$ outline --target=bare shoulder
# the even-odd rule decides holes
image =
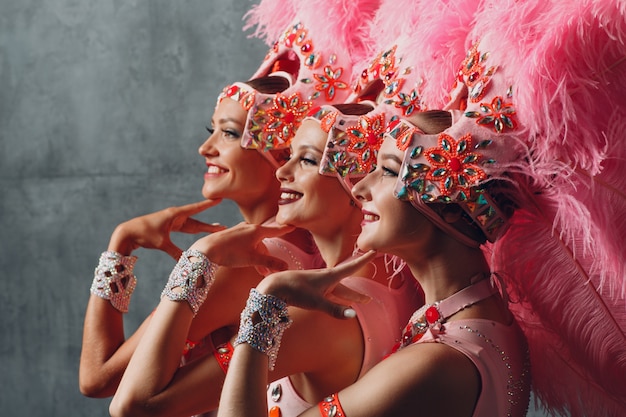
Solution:
[[[480,377],[477,369],[465,355],[449,346],[438,343],[422,343],[410,346],[388,357],[371,370],[361,379],[340,393],[339,398],[346,413],[349,417],[383,415],[406,416],[420,414],[446,416],[471,416],[480,391]]]

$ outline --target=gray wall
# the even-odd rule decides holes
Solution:
[[[248,79],[267,51],[258,40],[245,39],[241,19],[250,2],[246,0],[128,1],[114,0],[0,0],[0,272],[2,281],[0,303],[0,416],[106,416],[108,401],[81,397],[77,382],[83,315],[95,266],[113,228],[125,219],[161,208],[199,200],[204,164],[197,151],[220,88],[232,81]],[[136,273],[140,281],[125,325],[132,331],[153,308],[173,263],[165,254],[140,250]],[[240,221],[234,205],[225,203],[199,218],[231,224]],[[181,247],[190,244],[190,238],[177,238]]]
[[[205,165],[196,150],[203,140],[217,94],[230,82],[249,78],[267,51],[260,41],[247,39],[242,30],[242,16],[251,3],[246,0],[129,1],[109,0],[0,0],[0,277],[0,416],[106,416],[109,401],[83,398],[78,390],[77,380],[83,317],[94,267],[115,225],[128,218],[165,207],[199,200]],[[139,281],[126,325],[130,331],[152,310],[174,262],[164,254],[140,251],[136,271]],[[233,224],[240,220],[233,204],[224,204],[199,218]],[[184,246],[188,239],[176,240]]]

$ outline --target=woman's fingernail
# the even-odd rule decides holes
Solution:
[[[351,308],[348,308],[343,311],[344,318],[352,318],[356,317],[356,312],[355,310]]]

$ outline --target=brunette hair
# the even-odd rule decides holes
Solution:
[[[287,89],[290,85],[289,81],[285,78],[281,76],[265,76],[246,81],[245,84],[246,84],[263,94],[275,94],[283,91]]]

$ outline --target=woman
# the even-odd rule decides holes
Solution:
[[[87,396],[102,397],[113,395],[131,356],[152,317],[148,317],[140,327],[127,341],[124,337],[123,314],[127,311],[135,279],[131,271],[136,258],[131,253],[139,247],[160,249],[178,259],[182,251],[171,242],[169,234],[173,232],[200,233],[224,229],[218,225],[209,225],[193,220],[191,216],[217,204],[224,198],[231,199],[237,204],[244,219],[252,223],[262,223],[272,219],[276,212],[280,189],[275,177],[275,163],[270,163],[268,157],[259,152],[242,148],[240,144],[244,130],[247,114],[237,101],[224,97],[217,105],[212,122],[211,135],[199,149],[208,166],[202,191],[205,201],[181,207],[176,207],[133,219],[118,226],[112,235],[108,247],[97,270],[85,318],[80,374],[81,391]],[[240,269],[233,271],[221,267],[216,280],[225,284],[233,280],[229,277],[235,272],[243,287],[228,285],[216,286],[222,290],[207,294],[208,300],[189,332],[187,350],[209,334],[225,327],[236,326],[239,313],[235,300],[244,301],[247,294],[246,285],[260,281],[261,276],[254,268]],[[278,267],[306,268],[319,264],[314,246],[306,232],[296,230],[291,237],[267,246],[276,254],[286,259]],[[281,77],[268,77],[248,82],[262,93],[274,94],[285,89],[289,82]],[[104,276],[110,268],[119,269],[125,265],[114,285],[119,285],[119,291],[107,292],[112,277]],[[281,158],[280,151],[275,151],[276,157]]]
[[[406,262],[424,290],[427,305],[452,303],[450,311],[426,310],[432,316],[433,324],[424,319],[424,311],[417,312],[403,335],[403,348],[391,355],[354,384],[321,402],[302,415],[337,415],[360,416],[395,415],[456,415],[460,416],[497,415],[504,411],[517,416],[525,416],[529,391],[528,370],[525,366],[524,338],[499,294],[490,286],[488,265],[479,249],[469,247],[450,236],[408,204],[394,198],[393,192],[404,154],[395,147],[395,140],[387,139],[381,148],[378,169],[355,187],[355,194],[363,203],[365,222],[358,243],[360,248],[380,250],[402,257]],[[267,358],[249,345],[245,338],[240,338],[242,343],[237,345],[223,392],[220,416],[237,415],[262,415],[264,405],[248,400],[259,395],[265,385],[263,369],[267,366]],[[268,276],[257,288],[258,292],[286,300],[289,304],[309,306],[319,303],[337,316],[343,315],[346,309],[314,299],[309,288],[295,288],[302,293],[294,293],[294,284],[287,285],[286,280],[300,282],[292,273],[281,273]],[[475,364],[472,359],[477,347],[484,349],[489,357],[486,362]],[[475,291],[478,285],[478,294],[470,294],[472,298],[459,300],[459,293],[463,298],[468,287]],[[452,401],[426,401],[441,396],[456,399]],[[331,274],[351,273],[353,269],[339,270]],[[458,211],[448,215],[451,222],[459,215]],[[486,363],[492,364],[492,369],[480,368]],[[489,378],[504,384],[496,385]]]
[[[126,310],[136,281],[132,271],[136,258],[130,254],[138,247],[157,248],[178,259],[182,251],[171,242],[169,235],[172,231],[195,233],[219,230],[219,226],[202,224],[189,217],[212,206],[225,197],[236,203],[245,221],[257,224],[271,221],[277,210],[280,191],[274,170],[284,162],[284,154],[296,128],[311,106],[342,100],[348,95],[347,82],[351,67],[350,55],[345,50],[347,46],[333,38],[331,47],[313,35],[317,33],[300,23],[290,25],[270,51],[253,81],[237,83],[225,88],[218,102],[210,129],[211,135],[199,150],[207,165],[203,194],[207,201],[178,208],[171,208],[121,224],[112,235],[108,250],[104,253],[94,278],[92,293],[86,313],[80,371],[80,388],[86,396],[105,397],[114,394],[128,362],[152,316],[126,341],[124,335],[122,315]],[[263,277],[253,268],[231,270],[219,268],[215,285],[202,309],[193,312],[197,315],[180,350],[194,356],[213,349],[205,337],[221,329],[236,328],[249,286],[253,286]],[[283,239],[270,239],[267,243],[268,251],[284,260],[274,264],[275,268],[306,268],[320,265],[319,256],[307,232],[296,231]],[[321,74],[329,67],[333,75],[330,84]],[[287,12],[292,18],[298,11]],[[232,285],[234,273],[238,284]],[[304,41],[310,49],[301,48]],[[363,14],[353,13],[355,18]],[[339,19],[337,24],[347,23]]]
[[[489,102],[489,98],[506,96],[508,86],[501,72],[495,72],[479,100],[473,101],[470,86],[456,91],[467,103],[465,113],[453,113],[457,119],[451,127],[448,112],[416,113],[391,125],[387,137],[380,150],[376,170],[355,186],[352,192],[363,204],[364,221],[358,244],[362,250],[375,250],[398,256],[406,262],[425,293],[426,306],[415,312],[402,334],[402,339],[395,352],[350,386],[330,396],[302,414],[327,416],[432,415],[462,416],[525,415],[530,391],[530,377],[525,339],[503,298],[493,284],[496,278],[479,246],[487,240],[497,240],[504,231],[509,213],[504,169],[517,155],[514,137],[492,131],[494,126],[483,120],[477,123],[481,102]],[[261,394],[266,383],[264,371],[268,361],[255,336],[260,332],[267,334],[274,345],[278,344],[281,334],[288,338],[290,329],[285,328],[290,316],[284,304],[320,308],[338,317],[346,317],[346,308],[324,298],[324,294],[336,294],[336,281],[370,259],[370,255],[359,261],[318,273],[281,272],[265,278],[251,295],[244,311],[230,371],[224,386],[219,416],[261,416],[265,406]],[[341,289],[345,301],[359,298]],[[273,324],[272,317],[280,317],[281,327]]]
[[[268,391],[271,412],[282,416],[295,415],[332,392],[352,383],[388,353],[397,340],[398,331],[419,300],[416,289],[404,273],[391,279],[382,257],[355,274],[345,284],[369,295],[371,302],[357,308],[359,321],[337,320],[322,313],[299,309],[292,309],[293,329],[283,341],[280,361],[276,362],[268,378],[279,381],[273,384]],[[333,266],[352,255],[363,217],[357,203],[346,190],[346,181],[354,181],[370,168],[372,161],[358,159],[358,153],[346,152],[344,162],[328,158],[322,158],[328,143],[339,138],[352,127],[368,125],[361,116],[344,115],[335,108],[325,106],[315,110],[310,120],[305,120],[293,139],[291,159],[275,173],[281,182],[281,194],[277,218],[278,222],[309,229],[325,262]],[[219,346],[216,355],[199,358],[177,371],[173,364],[177,351],[164,352],[154,348],[173,338],[182,341],[192,317],[186,305],[164,296],[154,317],[175,317],[161,327],[150,326],[130,363],[111,405],[112,416],[134,411],[144,391],[154,391],[153,379],[161,379],[161,392],[146,401],[163,401],[158,397],[177,399],[178,408],[160,412],[169,416],[208,410],[217,406],[224,371],[228,368],[230,344]],[[211,264],[215,261],[230,264],[222,256],[238,244],[220,245],[216,253],[207,253],[210,261],[202,260],[204,237],[190,248],[191,252],[185,252],[171,276],[169,288],[180,286],[180,276],[186,276],[187,258],[194,264],[205,262],[202,277],[202,282],[211,282]],[[351,172],[333,169],[348,161],[357,165]],[[364,133],[380,136],[382,124],[378,124]],[[336,124],[323,131],[320,121],[334,120]],[[168,370],[150,365],[172,363]],[[363,150],[375,153],[376,143]],[[370,107],[357,106],[362,112]],[[320,168],[329,175],[320,175]]]

